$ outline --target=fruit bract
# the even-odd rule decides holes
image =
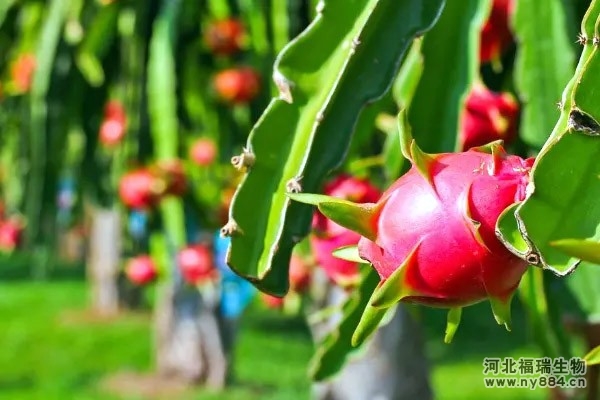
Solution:
[[[157,277],[158,273],[154,263],[151,257],[147,255],[143,255],[130,259],[125,268],[125,272],[128,279],[133,283],[139,285],[144,285],[153,282]]]
[[[498,62],[502,54],[512,44],[512,35],[509,24],[509,20],[513,9],[514,4],[513,0],[494,0],[490,14],[481,31],[480,56],[481,63],[494,62]]]
[[[119,194],[122,202],[128,207],[136,209],[143,209],[151,207],[155,205],[159,198],[156,186],[157,180],[154,174],[152,174],[148,169],[138,169],[127,173],[122,177],[119,186]]]
[[[212,164],[215,160],[217,156],[217,147],[214,141],[210,139],[206,138],[200,138],[195,141],[192,145],[190,149],[190,157],[193,162],[200,166],[207,166]]]
[[[186,282],[193,285],[202,283],[214,279],[216,275],[217,271],[215,268],[213,257],[209,248],[203,245],[197,244],[182,249],[178,254],[177,259],[180,270],[183,277]]]
[[[317,262],[324,270],[331,280],[342,286],[350,286],[357,281],[359,273],[357,263],[337,258],[332,255],[333,251],[343,246],[356,245],[360,238],[359,234],[336,223],[317,211],[314,215],[312,225],[314,233],[310,238],[311,248]],[[344,199],[360,203],[376,202],[380,196],[379,190],[366,180],[342,174],[326,185],[324,189],[325,194],[337,198]]]
[[[519,112],[519,105],[513,96],[509,93],[499,93],[493,92],[488,89],[482,84],[476,84],[466,99],[466,107],[462,119],[462,124],[460,134],[460,142],[462,150],[467,150],[472,147],[482,146],[493,141],[502,139],[507,144],[516,138],[517,132],[517,123]]]
[[[245,33],[245,29],[241,21],[234,19],[226,19],[211,23],[206,30],[204,38],[206,45],[213,54],[222,55],[230,55],[238,52],[242,49],[243,41]]]
[[[241,67],[226,70],[219,72],[214,78],[214,87],[219,97],[224,100],[236,104],[241,104],[246,103],[254,99],[259,92],[260,88],[260,76],[253,68],[247,67]]]

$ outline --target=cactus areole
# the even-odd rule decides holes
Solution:
[[[321,212],[338,223],[359,232],[358,255],[373,265],[382,279],[371,298],[370,306],[381,309],[389,308],[399,301],[451,309],[446,341],[450,341],[460,319],[460,308],[489,299],[497,322],[510,328],[510,301],[527,267],[527,262],[510,253],[498,239],[495,232],[497,220],[503,211],[515,203],[524,200],[533,159],[524,159],[506,154],[500,141],[486,146],[459,153],[431,154],[423,153],[409,134],[402,141],[402,152],[412,163],[412,169],[390,186],[377,203],[367,204],[342,203],[331,197],[309,195],[303,200],[301,195],[295,199],[318,205]]]

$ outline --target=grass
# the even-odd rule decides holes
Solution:
[[[54,399],[117,400],[101,390],[98,383],[105,377],[120,371],[150,371],[152,364],[150,322],[148,315],[136,314],[111,321],[99,321],[85,317],[87,302],[85,284],[81,280],[38,283],[16,281],[0,285],[0,399],[50,400]],[[433,364],[432,382],[438,399],[547,399],[547,392],[509,389],[490,390],[483,387],[482,362],[484,357],[523,356],[536,356],[536,349],[528,343],[522,314],[517,308],[513,333],[506,332],[496,325],[486,304],[465,309],[462,324],[452,345],[442,344],[445,313],[427,310],[423,315],[428,352]],[[243,319],[237,353],[236,385],[222,393],[209,393],[201,390],[183,395],[177,399],[226,400],[290,400],[310,398],[310,383],[306,377],[306,366],[313,350],[309,335],[301,322],[255,307]]]

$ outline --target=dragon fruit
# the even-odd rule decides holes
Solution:
[[[504,51],[509,48],[513,40],[509,24],[510,17],[513,11],[514,5],[514,0],[494,0],[492,6],[491,12],[481,32],[480,59],[481,63],[498,63],[501,56]]]
[[[315,212],[312,225],[314,232],[310,239],[311,248],[317,262],[324,270],[331,280],[341,286],[352,286],[359,279],[359,270],[356,262],[340,259],[331,255],[334,250],[343,246],[356,245],[360,238],[359,234],[327,219],[321,212]],[[326,185],[324,191],[327,195],[360,203],[373,202],[377,201],[380,196],[379,190],[366,180],[359,179],[343,173]]]
[[[360,234],[356,257],[371,263],[381,279],[355,332],[354,343],[359,342],[375,330],[385,311],[399,301],[449,309],[446,342],[451,340],[459,323],[462,308],[489,299],[496,321],[510,329],[510,302],[528,265],[525,261],[509,252],[496,237],[496,224],[500,215],[512,205],[525,199],[533,159],[524,159],[506,154],[500,141],[464,152],[432,155],[421,152],[405,127],[401,144],[403,153],[412,163],[412,168],[389,188],[377,203],[357,204],[327,196],[307,194],[290,194],[292,199],[315,205],[328,217]]]
[[[125,268],[125,272],[128,279],[133,283],[139,285],[145,285],[154,281],[155,281],[158,275],[157,269],[151,257],[147,255],[141,255],[129,260]]]
[[[462,119],[462,125],[460,135],[460,142],[462,150],[467,150],[472,147],[481,146],[493,141],[501,139],[508,143],[515,139],[517,132],[517,122],[519,111],[519,106],[517,102],[510,93],[499,93],[493,92],[486,88],[483,84],[479,83],[472,90],[466,100],[466,107]]]

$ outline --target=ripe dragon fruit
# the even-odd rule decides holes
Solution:
[[[104,118],[100,126],[99,137],[101,143],[107,147],[111,147],[120,143],[125,135],[126,131],[126,113],[122,104],[116,100],[111,100],[106,105],[104,111]]]
[[[217,146],[213,140],[208,138],[199,138],[194,142],[190,148],[190,158],[196,165],[201,166],[208,166],[212,164],[215,160],[217,158],[218,152]]]
[[[159,195],[164,189],[157,189],[157,180],[154,174],[147,169],[140,169],[128,172],[121,178],[119,186],[119,194],[122,202],[127,206],[134,209],[145,209],[153,206],[159,201]]]
[[[147,255],[141,255],[129,260],[125,268],[125,273],[128,279],[133,283],[139,285],[145,285],[154,281],[158,275],[156,267],[151,257]]]
[[[343,246],[356,245],[360,238],[359,234],[327,219],[322,213],[316,212],[313,217],[313,227],[314,233],[310,238],[311,248],[317,262],[324,270],[331,280],[341,286],[347,287],[355,284],[359,277],[359,270],[356,262],[340,259],[331,255],[334,250]],[[325,186],[324,191],[327,195],[360,203],[375,202],[380,198],[380,191],[366,180],[342,174]]]
[[[310,268],[305,260],[301,256],[297,254],[293,254],[290,261],[289,270],[289,276],[290,286],[291,290],[298,293],[302,293],[306,291],[309,287],[311,282],[311,272]]]
[[[261,86],[261,81],[260,76],[257,71],[250,67],[239,67],[224,70],[215,75],[214,80],[214,87],[218,96],[226,102],[234,104],[245,104],[253,100],[259,94]]]
[[[496,237],[495,229],[498,218],[505,209],[517,202],[524,200],[533,159],[524,159],[506,154],[500,141],[464,152],[432,155],[423,153],[405,130],[402,142],[403,153],[413,164],[411,170],[393,183],[377,203],[356,204],[326,196],[316,195],[290,194],[292,199],[316,205],[328,217],[361,234],[357,250],[360,258],[371,263],[381,278],[355,334],[354,343],[361,341],[377,327],[372,320],[381,320],[387,309],[399,301],[449,309],[446,342],[451,340],[459,323],[462,307],[489,299],[497,322],[510,328],[510,301],[527,267],[527,262],[509,252]]]
[[[486,88],[483,84],[478,83],[469,94],[466,101],[466,107],[462,117],[462,125],[460,135],[460,142],[462,150],[467,150],[472,147],[481,146],[496,140],[502,139],[506,144],[515,139],[517,132],[517,122],[519,111],[519,106],[517,102],[510,93],[495,93]]]
[[[180,250],[177,256],[178,265],[184,281],[192,285],[200,284],[212,280],[216,277],[218,272],[215,266],[212,253],[208,247],[200,244],[192,245]]]
[[[491,62],[497,64],[502,54],[511,44],[513,39],[509,24],[509,20],[514,8],[514,0],[494,0],[492,6],[491,12],[481,31],[480,58],[481,63],[486,63]]]
[[[244,38],[246,34],[244,26],[240,20],[234,19],[226,19],[222,20],[216,21],[209,25],[205,33],[204,40],[207,47],[213,54],[222,55],[232,55],[242,50],[244,42]]]

